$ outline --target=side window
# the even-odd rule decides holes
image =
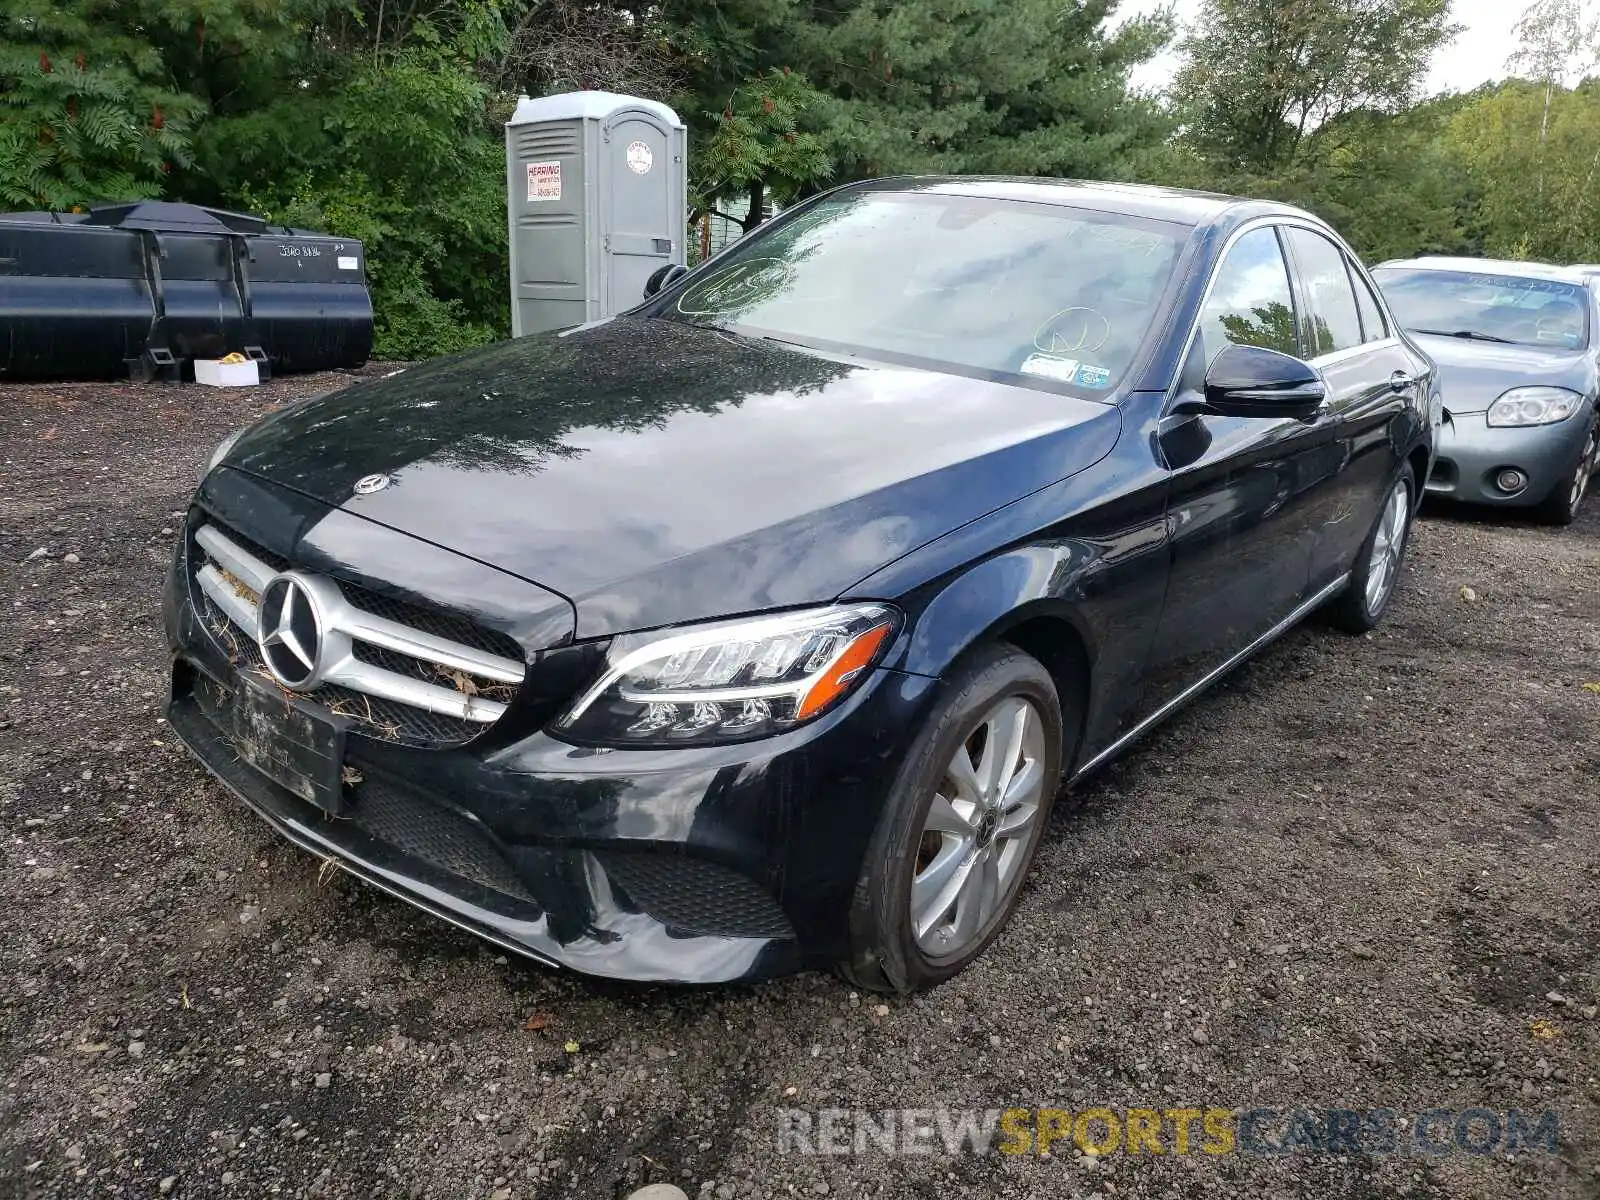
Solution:
[[[1362,325],[1343,252],[1332,242],[1321,235],[1302,228],[1291,228],[1286,231],[1291,248],[1301,273],[1309,303],[1307,339],[1310,349],[1309,357],[1313,358],[1363,344]]]
[[[1217,272],[1200,321],[1205,358],[1209,362],[1226,343],[1259,346],[1291,354],[1299,354],[1294,305],[1286,266],[1275,230],[1264,226],[1246,233],[1233,245]]]
[[[1349,273],[1354,284],[1365,342],[1379,341],[1389,336],[1381,307],[1363,276],[1351,264]]]

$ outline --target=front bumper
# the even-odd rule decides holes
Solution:
[[[573,746],[534,729],[516,738],[490,737],[452,749],[417,749],[352,735],[347,744],[346,816],[330,817],[243,761],[195,693],[199,687],[236,687],[235,668],[202,625],[190,601],[181,553],[166,586],[165,619],[174,659],[169,718],[174,732],[216,777],[283,836],[384,890],[517,953],[590,974],[639,981],[710,983],[766,977],[837,960],[848,953],[848,915],[863,856],[903,754],[938,685],[930,679],[880,669],[840,710],[789,734],[740,745],[663,751],[609,751]]]
[[[1485,413],[1449,414],[1439,432],[1436,459],[1426,486],[1427,493],[1469,503],[1514,507],[1535,505],[1543,501],[1556,486],[1568,487],[1592,414],[1587,406],[1571,417],[1553,425],[1519,428],[1489,427]],[[1528,482],[1514,493],[1503,490],[1495,483],[1496,475],[1509,468],[1521,471]]]

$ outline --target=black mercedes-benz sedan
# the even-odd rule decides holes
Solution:
[[[1351,631],[1372,629],[1390,601],[1440,415],[1432,364],[1396,324],[1357,258],[1323,222],[1279,205],[1129,186],[979,179],[893,179],[843,187],[802,204],[618,318],[438,360],[274,413],[221,445],[191,504],[166,591],[174,729],[205,765],[284,836],[396,895],[538,961],[624,979],[712,982],[830,964],[867,988],[907,991],[948,978],[978,955],[1011,915],[1056,795],[1314,609]]]

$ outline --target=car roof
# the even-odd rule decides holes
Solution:
[[[1576,283],[1584,282],[1584,269],[1528,261],[1479,258],[1460,256],[1424,256],[1411,259],[1391,260],[1379,264],[1374,270],[1389,268],[1403,268],[1415,270],[1457,271],[1517,276],[1526,278]]]
[[[1261,215],[1295,216],[1325,224],[1310,214],[1287,205],[1215,193],[1120,182],[993,176],[903,176],[870,180],[850,186],[849,190],[907,190],[911,188],[941,194],[1028,201],[1120,213],[1192,226],[1212,224],[1225,217],[1243,218]]]

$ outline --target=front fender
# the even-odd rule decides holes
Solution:
[[[1037,653],[1033,640],[1065,639],[1081,658],[1086,672],[1085,747],[1098,747],[1125,724],[1142,695],[1144,670],[1164,599],[1169,566],[1165,508],[1167,479],[1136,439],[1125,439],[1115,452],[1089,469],[955,531],[860,582],[849,594],[854,597],[895,596],[907,614],[905,648],[893,666],[910,673],[943,677],[971,646],[1008,638]]]
[[[1007,630],[1036,618],[1053,618],[1070,627],[1090,664],[1098,658],[1100,633],[1091,628],[1078,604],[1082,602],[1096,547],[1085,540],[1063,539],[1019,547],[979,563],[933,592],[911,626],[902,669],[910,673],[942,676],[969,646],[1003,638]]]

